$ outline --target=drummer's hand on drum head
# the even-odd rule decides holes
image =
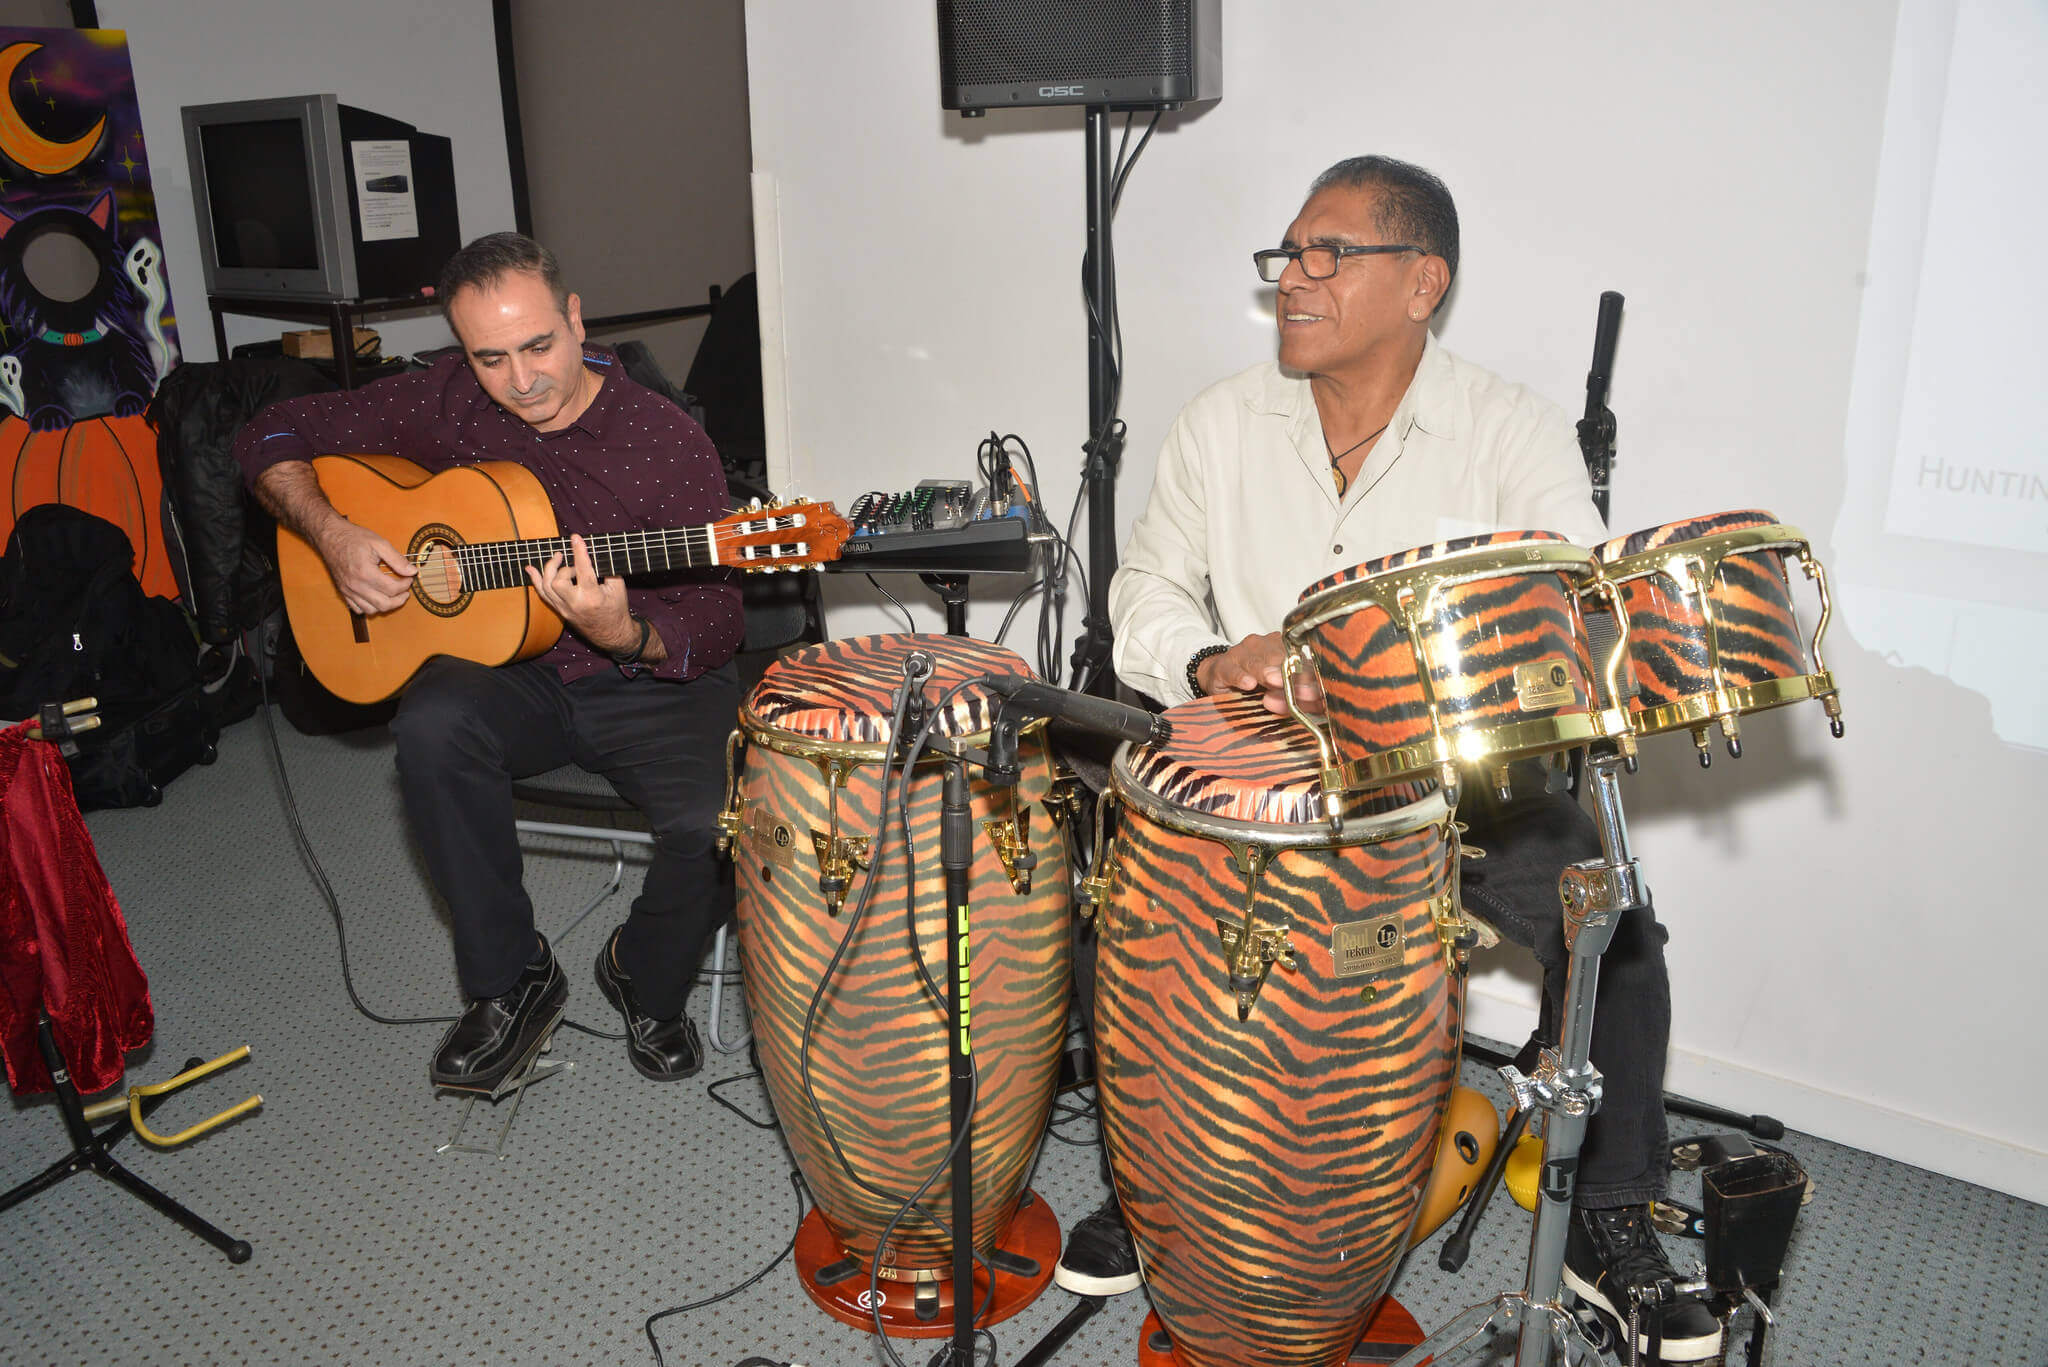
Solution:
[[[1282,665],[1285,647],[1279,632],[1248,636],[1222,654],[1204,661],[1196,673],[1205,695],[1229,689],[1244,692],[1262,692],[1267,709],[1283,714],[1287,713]],[[1312,679],[1297,679],[1297,698],[1305,710],[1321,711],[1321,696]]]

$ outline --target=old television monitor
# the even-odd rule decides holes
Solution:
[[[450,142],[400,121],[341,103],[333,93],[186,106],[182,112],[207,291],[212,294],[327,300],[405,297],[429,292],[441,266],[460,246]]]

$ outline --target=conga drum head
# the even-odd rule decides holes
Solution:
[[[1606,578],[1615,585],[1628,617],[1628,707],[1633,728],[1639,736],[1691,728],[1704,758],[1708,722],[1719,722],[1737,754],[1737,716],[1810,698],[1821,698],[1831,717],[1838,714],[1834,683],[1817,653],[1827,613],[1825,579],[1802,533],[1763,510],[1735,510],[1651,527],[1605,542],[1593,553]],[[1810,645],[1803,639],[1791,598],[1786,558],[1794,557],[1821,586],[1823,617]]]
[[[1315,778],[1318,752],[1312,732],[1292,717],[1269,712],[1258,694],[1228,693],[1195,700],[1168,710],[1173,735],[1166,743],[1120,749],[1114,767],[1120,791],[1170,820],[1209,817],[1261,827],[1310,827],[1315,840],[1328,841],[1322,788]],[[1399,813],[1380,829],[1412,830],[1422,809],[1415,806],[1436,789],[1425,779],[1371,790],[1348,801],[1347,812],[1363,820]],[[1367,837],[1370,825],[1346,832],[1353,842]],[[1240,834],[1274,836],[1274,831],[1247,831]]]
[[[1590,553],[1554,533],[1531,530],[1473,535],[1394,553],[1333,574],[1306,589],[1283,625],[1290,671],[1308,671],[1323,691],[1324,719],[1302,718],[1325,730],[1324,787],[1358,791],[1396,779],[1474,764],[1501,770],[1512,762],[1628,732],[1626,717],[1602,703],[1579,601],[1580,590],[1596,573]]]
[[[1151,1299],[1185,1367],[1342,1363],[1392,1276],[1435,1158],[1437,1124],[1457,1067],[1462,977],[1455,960],[1455,840],[1441,793],[1412,786],[1379,793],[1339,835],[1321,817],[1314,743],[1297,721],[1267,713],[1256,695],[1223,695],[1169,708],[1172,742],[1120,751],[1108,797],[1121,814],[1088,885],[1099,896],[1096,1039],[1104,1134],[1122,1209],[1135,1238]]]
[[[770,666],[743,705],[742,720],[786,735],[839,743],[876,745],[888,743],[893,701],[904,680],[904,661],[916,651],[930,656],[934,665],[924,693],[939,707],[931,732],[937,738],[954,739],[989,730],[1000,700],[983,687],[958,687],[977,676],[995,673],[1032,674],[1023,657],[1003,647],[962,637],[898,634],[855,637],[810,645],[789,653]]]
[[[823,1268],[851,1259],[858,1275],[826,1275],[799,1245],[799,1275],[815,1302],[847,1323],[866,1324],[869,1269],[883,1278],[885,1319],[895,1334],[941,1333],[951,1323],[919,1322],[907,1283],[940,1283],[949,1305],[952,1241],[917,1213],[898,1218],[906,1199],[944,1161],[951,1137],[946,996],[949,922],[940,856],[941,755],[929,753],[905,781],[890,731],[905,658],[922,651],[934,664],[925,688],[936,736],[974,742],[991,726],[1000,699],[968,681],[991,672],[1030,674],[1022,657],[1000,647],[956,637],[898,635],[854,638],[802,648],[773,665],[743,704],[734,745],[734,781],[720,825],[731,840],[746,994],[765,1085],[825,1226]],[[1052,758],[1040,723],[1019,734],[1020,783],[994,786],[970,769],[972,1041],[979,1081],[973,1133],[974,1245],[985,1254],[1046,1211],[1022,1186],[1049,1113],[1069,1006],[1071,889]],[[1041,1276],[1006,1303],[1000,1275],[993,1319],[1014,1313],[1049,1279],[1059,1240],[1051,1221]],[[940,1179],[918,1204],[956,1229],[949,1182]],[[907,785],[908,846],[897,813]]]

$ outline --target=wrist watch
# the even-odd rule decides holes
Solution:
[[[1190,658],[1186,667],[1186,679],[1191,694],[1197,699],[1206,695],[1198,680],[1199,667],[1207,659],[1226,653],[1229,647],[1221,644],[1212,644],[1196,651]]]
[[[609,653],[609,658],[616,664],[622,666],[630,666],[640,662],[651,636],[652,629],[649,620],[635,611],[628,615],[631,620],[639,624],[639,633],[634,645],[628,649]]]

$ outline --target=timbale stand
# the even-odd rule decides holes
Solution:
[[[1545,1050],[1531,1077],[1510,1066],[1502,1070],[1521,1111],[1547,1113],[1544,1157],[1524,1288],[1459,1312],[1398,1362],[1397,1367],[1487,1360],[1509,1332],[1517,1336],[1516,1367],[1547,1367],[1596,1362],[1598,1356],[1562,1305],[1562,1273],[1579,1156],[1588,1121],[1601,1102],[1601,1076],[1588,1060],[1600,961],[1623,914],[1648,904],[1640,868],[1630,849],[1619,793],[1618,771],[1626,762],[1612,747],[1602,746],[1587,765],[1603,857],[1568,865],[1559,881],[1570,960],[1559,1049]]]

